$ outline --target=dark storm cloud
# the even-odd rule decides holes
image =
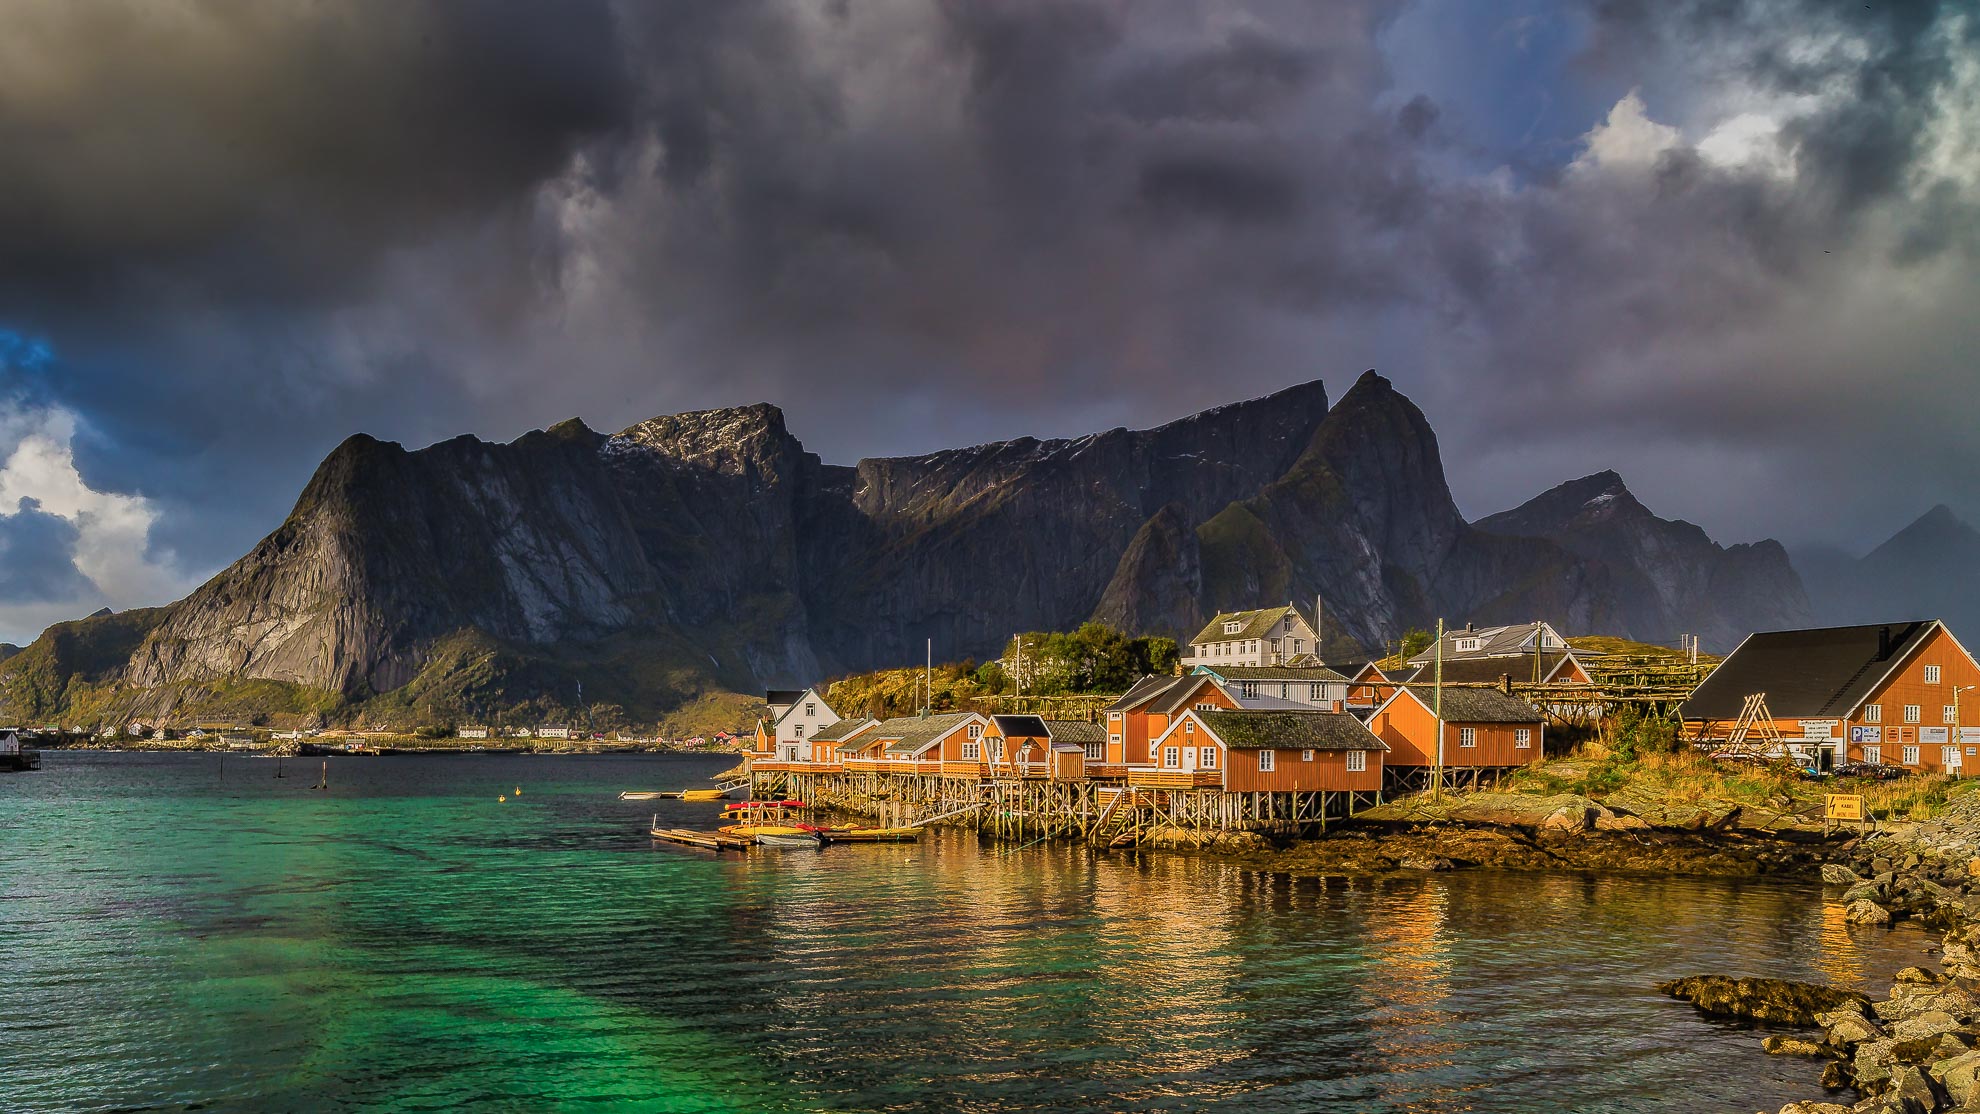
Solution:
[[[1925,505],[1959,496],[1980,462],[1941,398],[1966,375],[1977,234],[1970,56],[1980,25],[1950,4],[1831,5],[1793,0],[1534,4],[1518,18],[1465,8],[1466,35],[1410,39],[1451,51],[1557,51],[1494,70],[1477,98],[1449,80],[1468,54],[1410,56],[1396,44],[1408,4],[884,2],[843,4],[740,0],[702,4],[15,5],[0,52],[0,327],[50,342],[37,390],[84,419],[73,449],[94,486],[150,496],[166,546],[210,568],[274,523],[320,454],[354,428],[419,443],[468,429],[503,437],[575,412],[609,428],[667,410],[769,399],[786,405],[794,431],[831,459],[1161,419],[1220,401],[1380,365],[1431,412],[1466,509],[1486,513],[1571,475],[1618,465],[1654,506],[1736,536],[1879,525],[1872,492],[1900,481]]]
[[[0,514],[0,604],[34,603],[88,599],[97,595],[93,584],[77,569],[72,556],[80,533],[66,519],[43,512],[36,500],[23,497],[11,511]]]

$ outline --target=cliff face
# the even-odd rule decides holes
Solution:
[[[1944,618],[1959,638],[1973,646],[1973,631],[1980,628],[1980,587],[1974,583],[1973,570],[1980,567],[1980,532],[1959,518],[1950,508],[1939,504],[1858,560],[1838,551],[1797,553],[1796,564],[1806,581],[1817,613],[1823,622],[1864,623],[1916,618]]]
[[[994,654],[1017,629],[1068,628],[1092,616],[1140,633],[1188,634],[1214,609],[1325,596],[1328,653],[1343,658],[1435,620],[1522,621],[1545,617],[1566,628],[1648,637],[1735,629],[1757,605],[1795,607],[1800,588],[1765,546],[1719,550],[1695,526],[1590,509],[1598,493],[1557,492],[1474,528],[1451,501],[1434,433],[1416,406],[1370,372],[1333,409],[1317,381],[1141,432],[1119,429],[1070,440],[1021,439],[920,456],[827,467],[789,434],[777,408],[754,406],[660,417],[607,436],[572,421],[499,445],[463,437],[418,451],[355,436],[326,458],[286,521],[237,563],[133,634],[113,681],[135,711],[257,678],[337,695],[490,710],[523,702],[614,701],[643,716],[710,688],[750,689],[919,659],[927,638],[945,660]]]
[[[1773,540],[1721,548],[1693,523],[1659,518],[1635,498],[1615,472],[1603,472],[1561,485],[1516,508],[1479,521],[1479,529],[1504,536],[1545,538],[1583,560],[1606,577],[1608,592],[1618,610],[1618,626],[1641,640],[1674,644],[1680,634],[1698,634],[1706,651],[1724,653],[1750,632],[1806,626],[1812,617],[1807,596],[1785,550]]]

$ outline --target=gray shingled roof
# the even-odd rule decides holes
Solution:
[[[1217,679],[1211,675],[1196,674],[1176,679],[1176,683],[1152,702],[1148,709],[1152,714],[1172,714],[1190,707],[1203,690],[1217,685]]]
[[[1496,723],[1531,724],[1543,722],[1544,715],[1532,705],[1491,688],[1460,688],[1445,686],[1441,695],[1441,718],[1447,723]],[[1426,708],[1437,707],[1433,685],[1409,685],[1406,690],[1421,700]]]
[[[1240,749],[1272,748],[1386,751],[1390,748],[1357,718],[1347,713],[1308,711],[1206,711],[1195,714],[1229,747]]]
[[[1177,682],[1181,679],[1174,676],[1155,675],[1151,674],[1140,679],[1121,697],[1104,710],[1110,712],[1127,711],[1137,707],[1156,693]]]
[[[1693,691],[1679,709],[1682,719],[1736,720],[1747,694],[1765,692],[1768,711],[1777,718],[1839,718],[1853,712],[1892,668],[1940,624],[1933,620],[1753,633]],[[1889,630],[1889,656],[1879,659],[1880,642],[1884,631]]]
[[[1522,645],[1535,636],[1536,624],[1531,622],[1511,625],[1476,627],[1469,629],[1446,629],[1444,655],[1446,663],[1458,658],[1519,656],[1523,653],[1530,655],[1533,647]],[[1459,639],[1479,638],[1483,640],[1479,649],[1460,654],[1454,648]],[[1434,657],[1436,648],[1434,642],[1431,647],[1409,659],[1409,664],[1418,665],[1431,661]]]
[[[1291,604],[1271,608],[1225,613],[1221,612],[1212,618],[1198,634],[1190,640],[1190,645],[1235,640],[1266,638],[1288,614],[1303,616]],[[1228,621],[1237,621],[1243,624],[1239,631],[1227,634],[1223,628]]]
[[[1021,737],[1043,738],[1050,736],[1044,719],[1034,714],[1001,714],[990,717],[996,724],[999,730],[1006,738]]]
[[[1084,721],[1046,720],[1046,725],[1055,743],[1068,743],[1081,744],[1104,741],[1106,734],[1103,724]]]
[[[861,728],[877,721],[865,717],[842,719],[817,731],[812,737],[815,740],[835,741],[842,740],[855,733]]]
[[[972,717],[974,713],[963,712],[926,716],[896,717],[883,721],[876,729],[879,737],[889,741],[885,749],[888,755],[914,755],[925,749],[943,735]]]
[[[1211,672],[1227,680],[1249,680],[1307,682],[1346,681],[1347,677],[1327,666],[1279,666],[1198,665],[1196,669]]]

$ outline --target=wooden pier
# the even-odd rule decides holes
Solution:
[[[1154,787],[1121,782],[1015,777],[978,779],[926,773],[784,768],[751,772],[752,797],[797,796],[817,806],[875,818],[882,828],[903,828],[939,824],[970,828],[993,838],[1022,842],[1068,839],[1110,846],[1134,846],[1148,842],[1158,834],[1204,845],[1223,833],[1250,832],[1286,837],[1309,836],[1382,800],[1378,792],[1234,792],[1212,787]]]

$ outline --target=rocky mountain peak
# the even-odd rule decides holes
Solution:
[[[726,475],[778,474],[793,456],[802,453],[802,447],[787,431],[782,410],[774,405],[763,403],[654,417],[628,427],[605,441],[603,451],[611,456],[650,452]]]

